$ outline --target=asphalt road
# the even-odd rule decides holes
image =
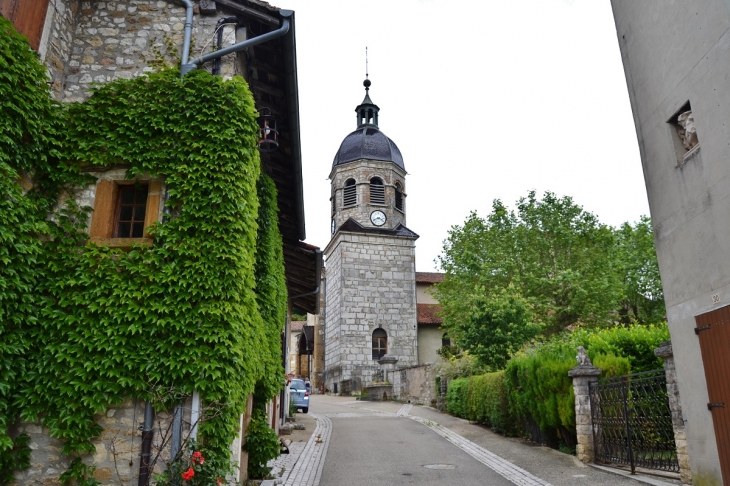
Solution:
[[[680,484],[677,480],[639,474],[631,478],[584,465],[575,457],[516,438],[503,437],[485,428],[439,412],[429,407],[409,406],[394,402],[364,402],[345,397],[314,395],[310,405],[311,412],[324,415],[332,422],[331,432],[319,486],[397,485],[401,484],[442,485],[535,486],[539,484],[553,486],[642,486],[642,483],[657,486],[672,486]],[[479,461],[464,451],[464,440],[483,448],[507,463],[494,466],[513,480],[513,483],[485,464],[483,455]],[[458,435],[447,440],[436,429],[448,430]],[[515,468],[523,471],[528,477],[513,474]]]
[[[510,482],[428,428],[406,417],[397,417],[387,414],[318,401],[317,413],[326,414],[332,420],[332,432],[321,480],[319,486],[341,486],[410,484],[443,486],[452,484],[467,485],[514,486]]]

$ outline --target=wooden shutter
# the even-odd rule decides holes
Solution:
[[[698,336],[703,362],[709,397],[708,409],[711,414],[715,432],[724,485],[730,484],[730,358],[729,354],[730,346],[730,305],[722,308],[697,316],[695,332]]]
[[[9,19],[13,24],[16,30],[28,38],[30,45],[34,50],[38,51],[47,12],[49,0],[0,0],[0,14]]]

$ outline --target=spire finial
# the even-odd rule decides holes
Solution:
[[[369,87],[371,84],[370,80],[367,78],[369,77],[368,70],[368,49],[366,45],[366,78],[363,83],[364,87],[365,85],[366,93],[369,91]]]

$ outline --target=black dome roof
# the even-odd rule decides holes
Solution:
[[[372,126],[364,126],[357,129],[345,137],[333,161],[333,167],[361,159],[366,159],[392,162],[405,171],[403,159],[400,151],[394,142],[376,128]]]

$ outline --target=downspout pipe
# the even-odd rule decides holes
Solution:
[[[290,19],[294,12],[290,10],[280,10],[279,12],[282,18],[282,24],[278,29],[233,45],[228,47],[205,55],[188,62],[184,52],[183,62],[181,64],[181,75],[183,76],[194,69],[198,68],[205,63],[222,57],[228,54],[240,51],[247,48],[285,35],[289,32],[290,26]]]
[[[181,60],[181,65],[185,65],[188,63],[190,46],[191,42],[192,33],[193,17],[194,6],[191,0],[182,0],[182,2],[186,8],[186,18],[184,26],[184,33],[183,46]]]
[[[148,486],[150,481],[150,468],[151,450],[153,435],[153,410],[151,402],[147,401],[145,404],[144,421],[142,429],[142,441],[140,459],[140,464],[138,480],[138,486]]]

